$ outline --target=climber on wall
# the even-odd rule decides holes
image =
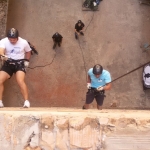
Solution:
[[[6,80],[11,78],[14,73],[16,77],[16,80],[21,90],[21,92],[25,101],[23,106],[24,108],[28,108],[30,107],[30,103],[28,99],[28,90],[25,81],[24,82],[25,78],[26,69],[29,65],[29,61],[31,54],[31,49],[27,41],[26,40],[19,37],[19,33],[17,29],[13,28],[12,28],[8,30],[7,37],[2,39],[0,42],[0,52],[1,58],[4,62],[4,63],[0,71],[0,107],[4,107],[2,100],[2,97],[4,89],[4,85],[3,85]]]
[[[88,79],[87,84],[88,92],[86,94],[86,101],[83,107],[83,109],[88,109],[90,104],[93,102],[93,101],[95,97],[97,104],[97,109],[100,109],[101,111],[105,95],[105,90],[110,90],[111,88],[111,78],[110,73],[106,70],[104,70],[102,66],[98,64],[96,65],[92,68],[89,69],[88,74]]]

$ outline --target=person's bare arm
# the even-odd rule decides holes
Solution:
[[[104,90],[110,90],[112,86],[111,87],[111,83],[109,83],[104,86]]]
[[[87,83],[91,83],[91,79],[89,75],[88,76]]]
[[[8,58],[5,54],[5,49],[4,48],[0,48],[0,54],[1,56],[0,57],[2,61],[7,61],[8,59]]]
[[[83,32],[84,30],[84,26],[81,31],[80,29],[80,32]]]
[[[27,52],[25,54],[25,59],[29,60],[31,56],[31,51]]]
[[[0,48],[0,55],[5,55],[5,49],[4,48]]]
[[[75,32],[79,35],[79,34],[75,28]]]
[[[55,38],[53,37],[52,36],[53,42],[55,42]]]
[[[88,74],[87,83],[87,88],[90,89],[91,89],[91,79],[89,75]]]

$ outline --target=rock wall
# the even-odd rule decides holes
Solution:
[[[4,37],[5,37],[6,28],[7,16],[8,4],[8,0],[0,0],[0,39]]]
[[[39,108],[39,109],[26,111],[19,109],[14,111],[10,111],[6,109],[3,112],[4,108],[0,113],[0,150],[64,150],[119,150],[124,148],[127,150],[138,150],[136,149],[150,150],[150,122],[149,111],[120,111],[114,110],[92,111],[88,110],[84,111],[80,110],[75,110],[59,109],[61,110],[53,109],[46,109]]]
[[[86,84],[86,79],[87,71],[96,64],[100,63],[104,68],[110,72],[113,80],[149,61],[150,56],[148,52],[143,52],[141,45],[148,42],[150,38],[149,30],[150,24],[149,17],[150,19],[150,7],[145,5],[140,5],[139,0],[103,0],[99,6],[99,11],[82,11],[82,0],[64,0],[60,2],[60,0],[18,0],[10,0],[9,2],[7,28],[14,27],[18,29],[21,37],[26,39],[35,45],[40,55],[32,55],[30,62],[30,68],[28,68],[26,76],[26,81],[29,91],[29,97],[32,107],[76,107],[81,108],[85,102],[87,89]],[[144,92],[142,82],[142,68],[112,83],[112,89],[106,92],[106,96],[103,107],[106,108],[129,109],[150,109],[150,91]],[[5,107],[21,107],[24,101],[14,76],[5,85],[4,97],[3,99]],[[79,41],[74,38],[74,26],[77,20],[82,20],[85,24],[85,36],[80,36]],[[55,51],[53,49],[53,42],[51,37],[57,30],[63,37],[62,47],[57,47]],[[96,108],[96,103],[92,103],[91,108]]]
[[[7,16],[8,4],[8,0],[0,0],[0,39],[4,38],[6,33],[6,28]],[[0,62],[0,69],[2,65],[1,59]]]

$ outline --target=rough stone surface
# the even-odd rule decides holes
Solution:
[[[4,36],[5,37],[6,26],[7,20],[7,16],[8,4],[8,0],[0,0],[0,38],[1,40]]]
[[[150,150],[150,122],[149,111],[120,110],[109,110],[95,111],[76,109],[77,110],[63,108],[57,109],[59,108],[32,108],[23,110],[19,108],[8,108],[10,109],[2,108],[0,114],[0,149],[5,150],[56,150],[118,150],[122,149],[131,150],[138,150],[142,149],[146,150]]]
[[[20,116],[15,119],[15,124],[17,125],[14,129],[14,135],[13,135],[16,142],[15,150],[16,149],[22,149],[27,146],[29,145],[34,148],[38,146],[39,144],[39,119],[34,117],[37,117],[35,116]]]
[[[70,134],[70,145],[72,149],[75,148],[79,148],[94,149],[98,149],[99,146],[100,148],[100,141],[99,143],[100,136],[99,131],[100,133],[100,126],[98,120],[95,118],[84,117],[86,118],[81,117],[83,118],[74,118],[70,119],[69,125],[70,123],[70,130],[69,128]],[[77,139],[79,140],[76,140]]]
[[[13,121],[14,121],[11,115],[9,114],[5,114],[1,113],[0,118],[0,149],[7,150],[8,148],[12,149],[13,148],[12,144],[9,143],[13,142],[11,136],[13,129]]]

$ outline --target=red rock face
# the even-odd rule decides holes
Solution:
[[[50,107],[54,106],[61,107],[82,107],[85,102],[86,88],[86,78],[87,70],[96,64],[99,63],[107,70],[111,73],[112,79],[114,79],[122,75],[144,63],[149,61],[149,53],[143,53],[140,47],[141,43],[147,41],[150,37],[148,31],[150,26],[150,22],[148,21],[149,11],[149,7],[143,7],[143,5],[139,5],[138,1],[124,1],[116,0],[102,1],[99,6],[99,11],[93,12],[81,10],[82,2],[64,0],[61,4],[59,0],[51,1],[21,0],[18,4],[18,0],[11,0],[9,3],[7,23],[7,28],[14,27],[18,28],[21,37],[26,39],[35,45],[40,55],[33,55],[30,61],[30,67],[35,69],[28,69],[26,77],[26,81],[29,91],[29,99],[31,102],[31,106],[40,107]],[[142,69],[140,69],[135,72],[118,80],[113,83],[112,90],[106,92],[106,97],[103,106],[105,108],[115,108],[146,109],[150,108],[150,97],[148,93],[144,94],[142,87]],[[23,99],[14,77],[5,84],[5,90],[3,98],[5,106],[23,106]],[[85,24],[85,35],[79,37],[79,41],[74,38],[74,25],[80,18]],[[59,32],[63,37],[62,45],[54,50],[52,49],[53,45],[52,36],[55,32]],[[95,101],[91,107],[96,108]],[[112,105],[114,101],[116,101],[116,105]]]

